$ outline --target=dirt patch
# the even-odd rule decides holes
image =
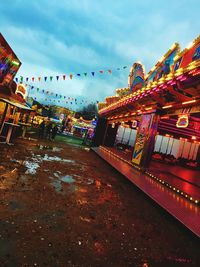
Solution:
[[[91,151],[82,146],[67,145],[60,142],[52,142],[21,140],[11,147],[1,145],[0,164],[0,267],[37,266],[62,267],[70,266],[79,267],[98,267],[102,266],[125,267],[130,266],[134,267],[185,266],[191,267],[200,266],[199,248],[200,244],[191,234],[147,198],[128,181],[114,170]]]

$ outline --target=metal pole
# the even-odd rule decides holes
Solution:
[[[1,135],[4,125],[4,123],[6,116],[8,108],[8,103],[6,103],[6,104],[3,115],[2,116],[2,120],[0,126],[0,135]]]

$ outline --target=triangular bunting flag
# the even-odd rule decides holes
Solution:
[[[111,75],[112,71],[112,70],[108,70],[108,71]]]
[[[38,81],[42,80],[41,79],[41,77],[38,77]]]
[[[44,77],[44,81],[46,82],[47,81],[47,77]]]
[[[54,76],[50,76],[50,81],[52,81],[53,77]]]
[[[27,83],[29,79],[27,76],[26,79]]]
[[[95,72],[91,72],[92,76],[94,76]]]
[[[127,66],[124,66],[123,69],[127,68]]]
[[[59,78],[59,77],[60,76],[56,76],[57,82]]]
[[[32,81],[33,83],[35,78],[33,77],[32,77]]]
[[[70,75],[70,79],[72,79],[73,75],[71,73]]]
[[[87,73],[84,73],[85,76],[87,76]]]
[[[102,74],[104,71],[102,70],[98,71]]]
[[[80,77],[82,75],[79,73],[76,75]]]
[[[66,76],[67,75],[63,75],[63,80],[65,80]]]
[[[18,78],[15,78],[16,82],[18,82]]]

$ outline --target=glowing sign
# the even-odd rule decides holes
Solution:
[[[13,79],[21,64],[21,63],[13,51],[4,38],[0,32],[0,85],[8,85]]]
[[[17,87],[15,94],[17,94],[21,95],[23,99],[25,99],[27,95],[27,91],[25,85],[22,84],[18,84]]]
[[[138,63],[134,63],[130,71],[128,82],[130,88],[130,92],[133,92],[137,90],[142,88],[144,85],[144,68],[142,64]]]
[[[187,114],[183,114],[185,115],[180,115],[176,123],[176,127],[181,128],[186,128],[187,127],[189,123],[189,119]]]
[[[132,128],[136,128],[137,126],[137,120],[133,120],[132,123]]]

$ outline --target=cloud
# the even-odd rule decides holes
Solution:
[[[136,61],[141,61],[145,66],[146,71],[149,71],[174,42],[180,42],[182,49],[199,34],[200,21],[193,18],[198,17],[198,0],[185,1],[152,1],[148,0],[140,1],[116,0],[115,2],[106,0],[97,1],[87,0],[60,1],[54,0],[33,1],[17,0],[13,1],[7,0],[0,3],[1,14],[0,21],[2,32],[17,55],[22,62],[18,75],[27,76],[55,76],[61,74],[75,74],[73,80],[68,79],[62,82],[37,83],[36,86],[63,94],[75,95],[101,101],[108,95],[113,95],[116,88],[121,87],[126,87],[129,73],[129,68]],[[129,67],[123,71],[113,71],[113,74],[97,74],[100,69],[115,69],[125,65]],[[95,77],[91,76],[77,78],[76,74],[85,72],[89,73],[95,70]]]

